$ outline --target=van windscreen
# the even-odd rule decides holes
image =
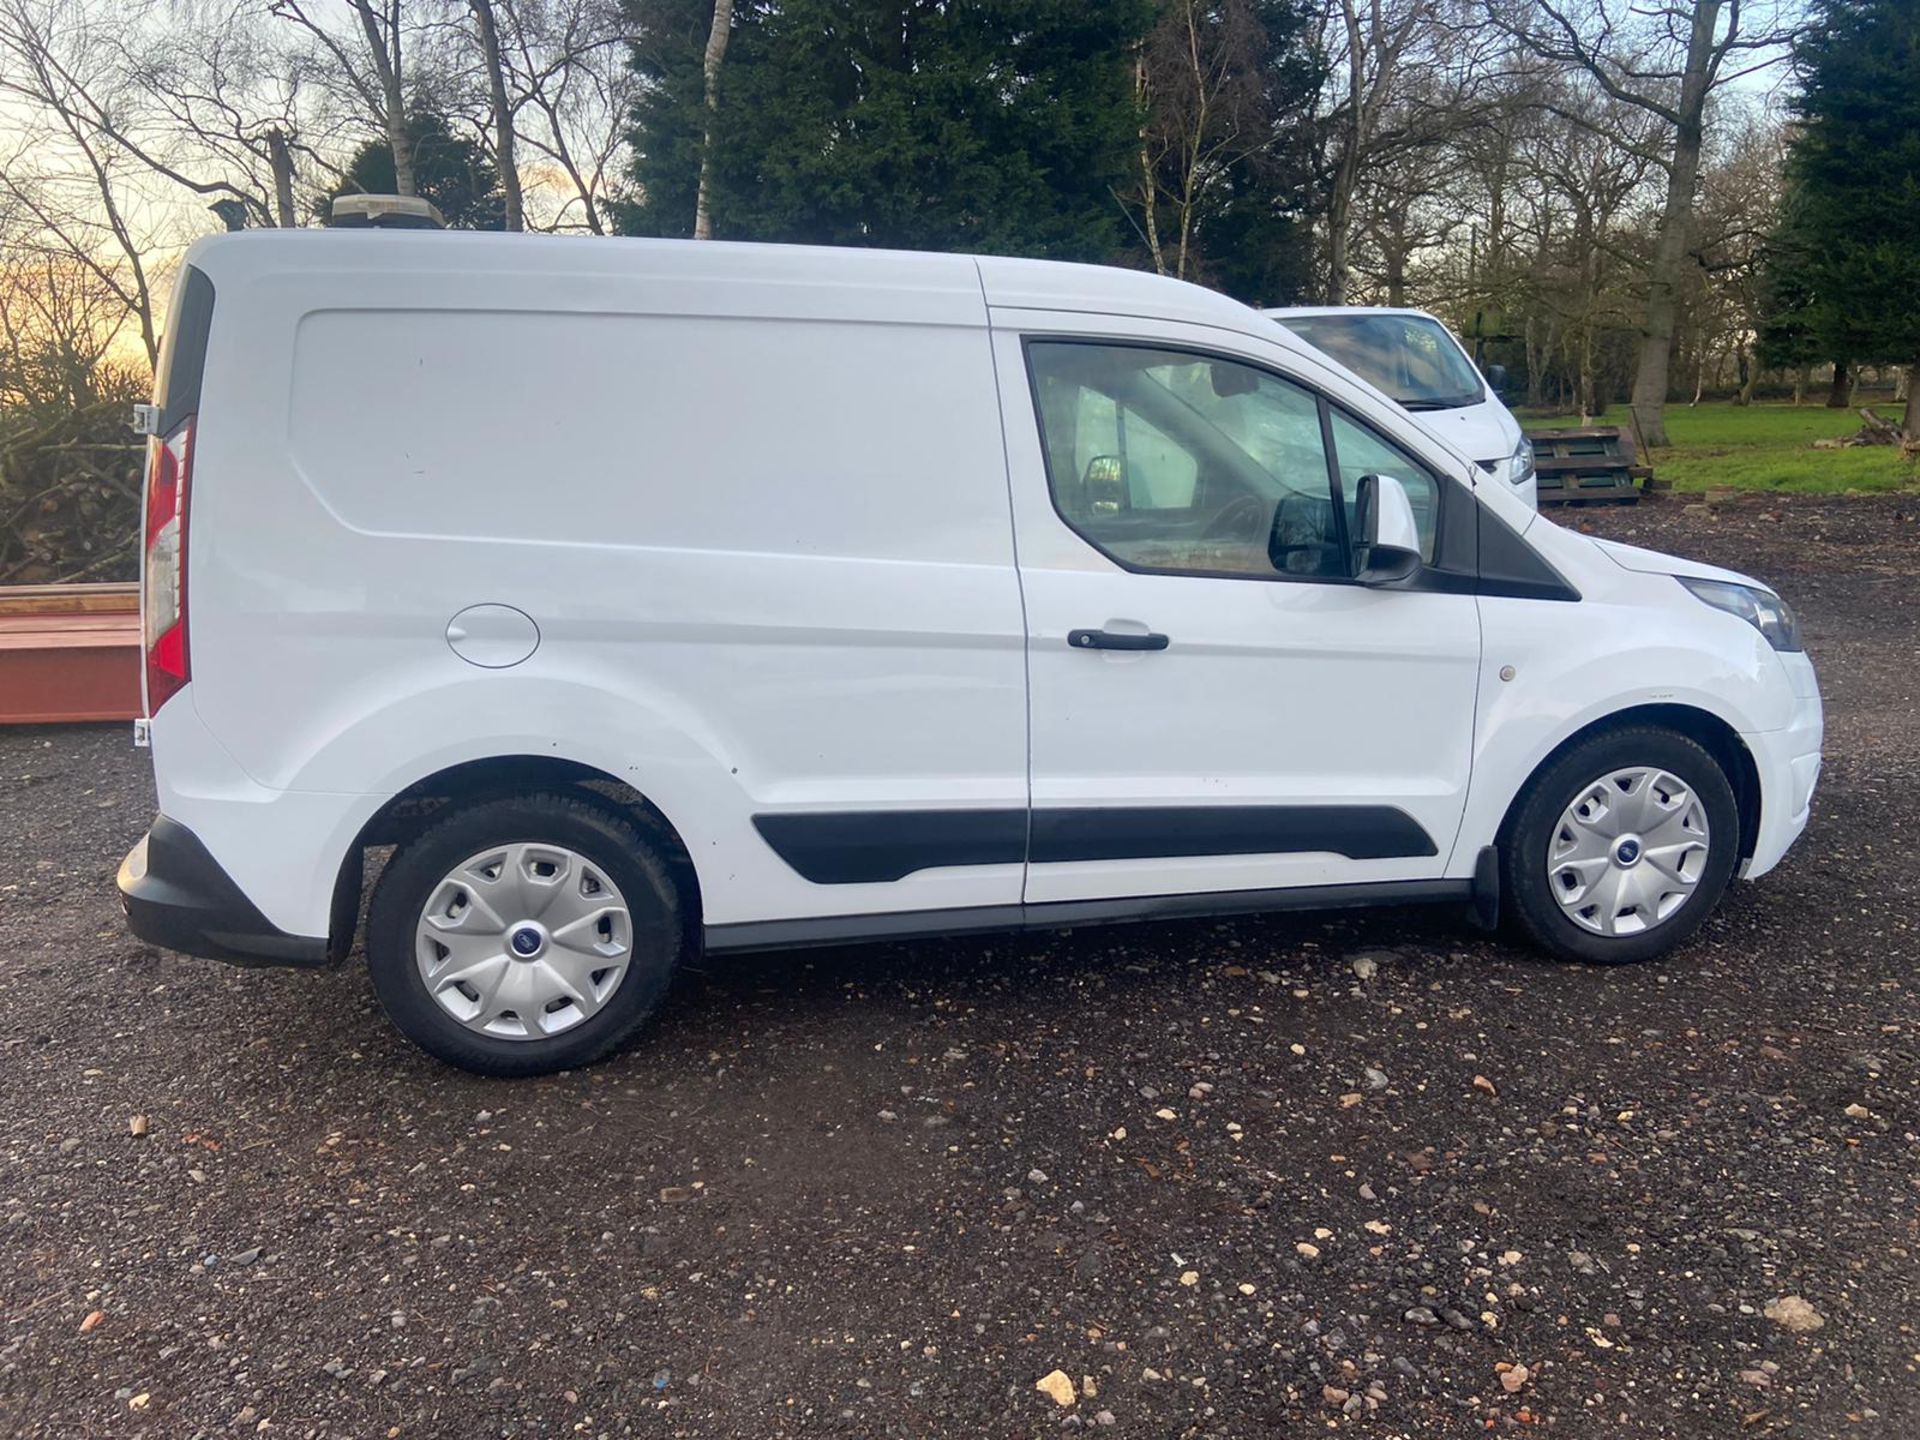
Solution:
[[[1408,410],[1452,409],[1480,403],[1486,398],[1485,385],[1459,346],[1440,324],[1426,316],[1355,312],[1351,314],[1283,317],[1280,323],[1375,386]]]

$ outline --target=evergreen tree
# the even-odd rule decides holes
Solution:
[[[1802,90],[1793,104],[1801,124],[1789,160],[1790,201],[1775,284],[1782,301],[1773,321],[1787,333],[1803,328],[1807,343],[1826,355],[1857,362],[1907,365],[1920,374],[1920,5],[1913,0],[1815,0],[1812,22],[1794,48]],[[1904,423],[1910,433],[1920,434],[1920,391],[1912,386]]]
[[[1126,241],[1125,222],[1114,192],[1133,162],[1139,119],[1133,101],[1132,51],[1152,18],[1149,0],[761,0],[738,5],[719,88],[714,177],[715,234],[723,238],[999,252],[1087,259],[1110,259]],[[712,11],[708,0],[627,0],[636,69],[646,88],[634,111],[635,197],[621,217],[630,233],[683,236],[691,232],[703,126],[701,59]]]
[[[499,229],[504,227],[505,211],[504,197],[495,168],[475,141],[454,135],[442,117],[424,110],[409,116],[408,126],[417,195],[435,205],[451,229]],[[343,181],[332,194],[395,194],[396,174],[392,148],[385,138],[365,143],[353,156]]]
[[[640,84],[629,131],[635,192],[614,205],[615,227],[627,234],[684,238],[692,234],[702,147],[704,100],[703,54],[713,15],[712,0],[622,0],[629,33],[630,63]],[[729,65],[722,68],[721,85],[731,109],[731,82],[750,48],[758,49],[763,8],[749,0],[734,7]]]
[[[1785,195],[1780,217],[1763,250],[1760,265],[1760,320],[1756,341],[1757,358],[1762,367],[1783,369],[1812,366],[1831,360],[1836,366],[1836,389],[1840,391],[1840,403],[1845,404],[1845,389],[1838,377],[1844,375],[1848,359],[1827,353],[1822,335],[1816,332],[1811,312],[1814,297],[1808,267],[1814,246],[1798,190]]]

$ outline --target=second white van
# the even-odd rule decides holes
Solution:
[[[687,955],[1126,919],[1372,903],[1451,902],[1580,961],[1636,961],[1671,949],[1705,922],[1731,877],[1766,874],[1805,826],[1820,762],[1822,705],[1788,605],[1754,579],[1564,531],[1386,399],[1253,310],[1201,289],[1130,271],[952,255],[364,230],[243,233],[200,241],[183,264],[152,405],[143,546],[146,702],[160,813],[118,877],[130,925],[151,943],[247,964],[328,965],[362,948],[381,1002],[402,1031],[443,1060],[495,1075],[547,1072],[604,1056],[648,1016]]]

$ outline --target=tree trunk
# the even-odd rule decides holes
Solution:
[[[1745,346],[1741,345],[1737,351],[1737,370],[1739,383],[1735,403],[1739,406],[1746,407],[1752,404],[1758,376],[1758,367],[1752,364]]]
[[[1833,373],[1825,408],[1843,409],[1847,408],[1851,389],[1849,366],[1846,361],[1835,361],[1833,369]]]
[[[1583,332],[1578,352],[1576,381],[1578,409],[1582,424],[1591,422],[1600,412],[1601,408],[1597,399],[1593,362],[1592,330],[1588,328]]]
[[[295,228],[298,223],[293,192],[294,176],[293,165],[285,134],[277,127],[269,130],[266,135],[274,187],[275,217],[277,228]]]
[[[1163,275],[1168,273],[1158,231],[1157,208],[1159,189],[1150,147],[1148,83],[1144,55],[1137,55],[1135,66],[1135,98],[1142,119],[1140,124],[1138,160],[1141,174],[1141,193],[1144,229],[1149,251],[1156,273]]]
[[[1408,263],[1413,247],[1406,236],[1406,211],[1402,208],[1394,208],[1389,216],[1385,234],[1381,240],[1387,289],[1387,305],[1398,308],[1406,306],[1406,282]]]
[[[1158,232],[1157,213],[1158,188],[1154,177],[1152,163],[1143,133],[1143,141],[1139,154],[1143,183],[1143,219],[1149,251],[1156,273],[1163,275],[1167,274],[1167,268]]]
[[[1328,274],[1325,303],[1336,306],[1346,303],[1349,275],[1349,232],[1358,168],[1360,139],[1357,134],[1349,136],[1333,184],[1328,206]]]
[[[369,48],[380,85],[384,123],[394,161],[396,193],[412,197],[417,191],[405,104],[404,75],[400,21],[400,0],[387,0],[379,17],[373,11],[374,0],[350,0]]]
[[[1811,366],[1802,364],[1795,373],[1793,396],[1793,403],[1796,408],[1802,405],[1811,380]]]
[[[396,193],[405,196],[414,196],[417,192],[410,138],[407,133],[406,119],[402,101],[398,94],[398,86],[389,99],[388,139],[395,161]]]
[[[712,21],[703,59],[703,78],[706,115],[703,137],[693,234],[696,240],[712,239],[712,191],[719,74],[730,35],[732,0],[714,0]]]
[[[1335,172],[1328,200],[1328,270],[1325,303],[1336,305],[1345,304],[1349,275],[1349,230],[1367,124],[1364,85],[1366,54],[1358,13],[1352,0],[1344,0],[1341,9],[1348,35],[1347,74],[1347,114],[1339,164]]]
[[[1544,398],[1543,376],[1546,346],[1536,338],[1534,315],[1530,311],[1524,323],[1524,343],[1527,366],[1526,403],[1529,407],[1539,407]]]
[[[1631,403],[1648,446],[1668,445],[1663,414],[1670,382],[1670,361],[1681,276],[1687,259],[1704,128],[1703,118],[1709,87],[1709,70],[1721,0],[1696,0],[1676,113],[1673,159],[1668,173],[1668,185],[1649,278],[1647,305]]]
[[[1914,376],[1920,372],[1920,360],[1907,368],[1908,379],[1906,400],[1902,423],[1909,442],[1920,439],[1920,384],[1914,384]]]
[[[495,133],[495,163],[504,190],[505,208],[503,228],[511,233],[524,230],[524,201],[515,153],[514,116],[508,99],[497,27],[492,0],[468,0],[476,22],[489,89],[491,116]]]

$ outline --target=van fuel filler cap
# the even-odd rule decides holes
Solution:
[[[507,668],[521,663],[533,654],[540,642],[540,631],[532,618],[517,608],[500,604],[480,604],[463,609],[449,621],[446,633],[448,644],[456,655],[477,667],[494,669]]]

